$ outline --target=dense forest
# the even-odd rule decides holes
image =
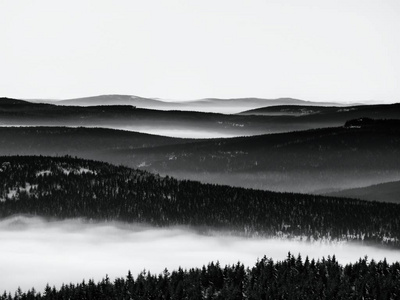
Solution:
[[[224,229],[251,236],[257,235],[306,240],[333,241],[356,241],[362,243],[384,244],[396,247],[400,247],[400,205],[389,203],[369,202],[359,200],[290,193],[280,193],[208,184],[185,180],[179,181],[170,177],[163,177],[146,172],[99,162],[67,157],[10,156],[0,158],[0,217],[4,218],[16,214],[28,214],[61,219],[81,217],[91,220],[117,220],[129,222],[144,222],[159,226],[186,225],[198,227]]]
[[[400,299],[400,262],[389,264],[385,261],[376,262],[367,258],[361,259],[356,263],[343,266],[339,264],[334,256],[315,261],[307,258],[303,260],[300,254],[296,257],[289,253],[286,260],[275,262],[271,259],[265,257],[260,260],[251,268],[246,268],[240,263],[233,265],[222,267],[218,262],[209,264],[200,268],[194,268],[187,270],[180,269],[169,272],[166,268],[162,274],[156,275],[144,271],[135,278],[129,273],[125,278],[117,278],[113,281],[107,276],[97,283],[91,280],[77,284],[64,284],[59,288],[51,287],[47,285],[43,293],[39,293],[32,289],[27,292],[23,292],[19,289],[13,294],[4,292],[0,300],[28,300],[51,299],[55,300],[76,299],[88,300],[95,299],[190,299],[194,300],[201,299],[303,299]]]

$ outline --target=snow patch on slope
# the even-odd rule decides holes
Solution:
[[[13,187],[15,188],[10,189],[0,197],[0,202],[5,202],[6,200],[13,199],[18,200],[20,193],[26,193],[29,195],[31,194],[31,190],[33,189],[37,189],[38,185],[37,184],[33,185],[32,185],[29,183],[25,183],[25,186]]]

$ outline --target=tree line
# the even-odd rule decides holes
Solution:
[[[51,287],[47,284],[43,293],[36,292],[34,288],[24,293],[20,288],[13,294],[5,292],[0,296],[0,300],[80,299],[84,300],[119,299],[161,299],[165,300],[170,299],[233,299],[237,300],[244,299],[254,300],[259,299],[399,299],[400,293],[400,262],[389,264],[385,260],[377,262],[366,257],[353,264],[340,265],[334,256],[315,261],[307,258],[303,260],[301,256],[294,256],[289,253],[285,260],[276,262],[266,257],[257,261],[253,267],[249,268],[240,263],[223,267],[217,262],[213,262],[201,268],[192,268],[188,270],[179,269],[170,272],[166,269],[158,275],[143,271],[135,279],[129,271],[126,277],[115,278],[112,282],[108,276],[96,283],[93,279],[76,284],[64,284],[59,288]]]

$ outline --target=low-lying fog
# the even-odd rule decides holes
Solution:
[[[0,221],[0,294],[5,290],[14,292],[19,286],[25,291],[33,286],[38,291],[42,291],[47,283],[58,287],[63,283],[76,283],[93,278],[96,282],[108,274],[111,279],[126,275],[129,269],[136,275],[145,269],[155,273],[160,273],[166,268],[171,271],[181,266],[182,268],[199,267],[209,262],[218,260],[222,265],[235,263],[239,260],[247,266],[253,266],[256,260],[265,255],[276,260],[284,260],[288,252],[314,258],[335,254],[340,263],[354,262],[365,255],[376,260],[387,258],[388,262],[393,262],[399,259],[399,252],[397,251],[350,245],[320,245],[269,239],[245,238],[225,234],[203,235],[189,228],[177,227],[165,229],[139,225],[126,225],[119,223],[88,224],[80,220],[58,221],[46,221],[40,218],[30,218],[19,216]]]
[[[159,135],[163,136],[179,138],[193,138],[197,139],[220,138],[228,138],[233,137],[244,136],[244,133],[237,132],[233,132],[221,131],[221,132],[214,130],[195,129],[191,128],[186,129],[182,128],[178,129],[153,127],[141,127],[133,126],[131,127],[128,126],[124,127],[110,127],[118,130],[126,130],[155,135]]]
[[[202,139],[221,138],[228,138],[253,135],[252,133],[232,130],[231,131],[225,130],[217,131],[219,130],[209,130],[197,128],[178,128],[180,127],[172,128],[169,127],[161,128],[158,126],[150,127],[152,126],[127,126],[123,125],[119,126],[107,125],[85,125],[86,128],[100,128],[120,130],[130,131],[135,132],[169,137],[180,138]],[[66,126],[64,125],[56,125],[52,124],[48,125],[38,124],[21,125],[17,124],[11,125],[0,125],[0,127],[16,127],[47,126]],[[82,126],[78,125],[72,126],[73,125],[67,125],[67,127],[76,128]],[[253,133],[256,134],[262,134],[265,132],[257,132],[259,131]]]

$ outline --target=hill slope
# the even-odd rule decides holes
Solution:
[[[338,118],[355,119],[363,117],[378,118],[383,118],[378,116],[385,114],[387,115],[384,119],[399,119],[400,103],[394,104],[362,105],[342,107],[334,106],[285,105],[271,106],[245,111],[239,113],[239,115],[270,116],[281,116],[304,117],[314,121],[324,119],[332,121]],[[393,109],[392,113],[388,111],[389,107]]]
[[[10,98],[4,97],[0,97],[0,104],[3,109],[11,108],[12,109],[18,106],[19,108],[23,106],[35,106],[35,103],[32,103],[28,101]]]
[[[389,244],[395,246],[400,246],[400,223],[398,217],[400,213],[400,205],[384,203],[299,194],[279,193],[206,184],[190,181],[181,181],[168,177],[163,178],[143,171],[120,167],[98,162],[66,157],[0,157],[0,217],[7,217],[16,214],[30,214],[61,219],[81,217],[98,220],[117,220],[129,222],[145,222],[161,226],[178,225],[202,226],[233,230],[240,233],[247,234],[313,240],[347,240]]]
[[[394,182],[390,182],[358,188],[344,190],[327,194],[328,196],[344,197],[355,198],[364,200],[400,203],[400,181],[396,181]]]
[[[308,192],[314,192],[318,193],[325,190],[350,188],[362,185],[367,185],[400,179],[400,126],[389,126],[346,127],[330,128],[280,134],[206,141],[186,144],[178,147],[170,146],[163,146],[145,150],[117,150],[114,155],[129,158],[121,163],[128,164],[140,164],[144,162],[148,170],[176,176],[180,178],[188,178],[210,182],[281,191]]]
[[[75,155],[83,157],[102,159],[101,153],[106,152],[111,152],[123,149],[129,149],[148,148],[165,145],[172,145],[189,143],[202,140],[174,138],[127,131],[108,129],[104,128],[66,127],[47,127],[0,127],[0,155],[10,155],[14,154],[27,155]]]

